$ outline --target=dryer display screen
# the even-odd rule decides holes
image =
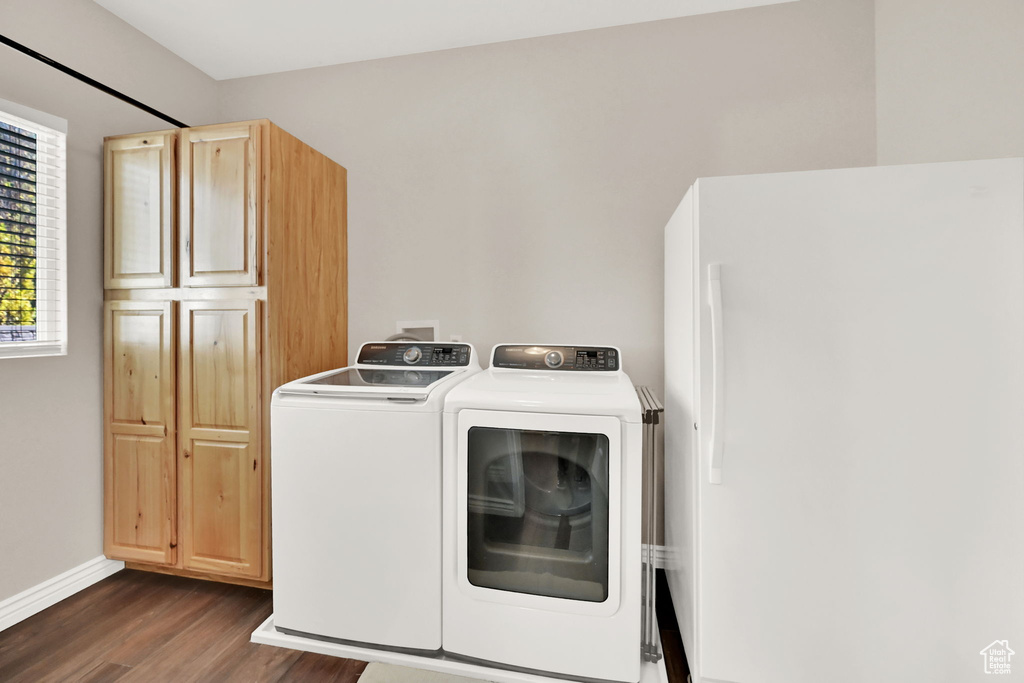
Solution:
[[[455,364],[458,360],[458,351],[453,347],[448,347],[434,346],[431,361],[431,365],[448,365]]]
[[[616,371],[621,368],[617,349],[610,347],[543,346],[538,345],[532,346],[502,345],[495,348],[492,359],[492,367],[531,370],[586,371]]]

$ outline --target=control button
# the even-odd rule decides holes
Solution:
[[[405,351],[402,357],[405,362],[409,364],[416,364],[422,357],[422,353],[419,347],[414,346]]]
[[[549,351],[545,357],[545,364],[551,368],[557,368],[561,366],[563,362],[563,357],[560,351]]]

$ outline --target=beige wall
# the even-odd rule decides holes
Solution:
[[[890,163],[1024,155],[1024,4],[1017,0],[802,0],[797,3],[216,83],[87,0],[0,1],[2,32],[191,124],[267,116],[350,168],[350,330],[353,343],[389,334],[396,319],[440,318],[444,334],[459,333],[485,351],[499,340],[591,341],[621,345],[633,380],[662,389],[662,228],[688,185],[699,175],[867,165]],[[101,140],[104,135],[165,127],[164,123],[1,46],[0,97],[69,119],[69,257],[71,341],[67,358],[0,360],[0,383],[6,397],[0,412],[0,601],[101,553]]]
[[[222,82],[221,93],[224,118],[268,117],[349,168],[350,334],[353,344],[391,334],[398,319],[440,319],[443,334],[460,333],[485,353],[499,340],[613,344],[623,347],[625,368],[634,381],[662,389],[662,229],[687,188],[696,176],[874,164],[875,144],[873,3],[869,0],[804,0],[796,3]]]
[[[459,333],[485,351],[500,340],[612,343],[624,348],[627,369],[635,381],[662,389],[662,228],[690,182],[699,175],[866,165],[875,161],[874,24],[872,0],[804,0],[791,4],[216,83],[87,0],[0,1],[4,33],[191,124],[267,116],[350,169],[350,331],[353,343],[390,334],[396,319],[440,319],[444,334]],[[0,97],[69,119],[69,207],[70,349],[67,358],[0,360],[0,387],[17,392],[0,410],[0,600],[101,554],[101,140],[104,135],[165,127],[163,123],[6,48],[0,48]]]
[[[1024,2],[1017,0],[876,0],[877,52],[878,164],[888,164],[1024,156]]]
[[[102,138],[107,135],[169,126],[158,120],[6,47],[0,46],[0,97],[68,120],[68,166],[69,352],[66,357],[0,360],[0,601],[102,554],[102,379],[101,356],[102,328]],[[88,0],[0,0],[0,32],[189,123],[204,123],[216,119],[216,83]]]

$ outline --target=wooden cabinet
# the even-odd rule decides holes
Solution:
[[[173,278],[175,165],[177,133],[173,131],[161,131],[149,134],[126,136],[108,140],[105,146],[104,217],[105,230],[104,283],[107,288],[171,287]]]
[[[105,142],[105,241],[105,554],[142,568],[250,583],[270,581],[269,402],[273,389],[291,379],[347,364],[346,169],[264,120],[109,138]]]

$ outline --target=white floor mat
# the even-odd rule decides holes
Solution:
[[[359,679],[359,683],[479,683],[479,679],[475,679],[394,665],[373,662],[368,665]]]

